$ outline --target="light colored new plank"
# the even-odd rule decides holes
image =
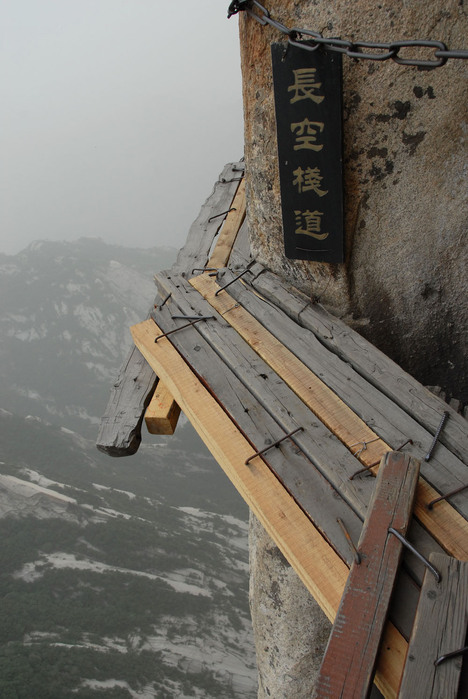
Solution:
[[[213,279],[207,275],[201,275],[190,280],[190,284],[198,291],[276,372],[314,413],[357,457],[366,466],[378,462],[391,448],[328,387],[293,354],[230,296],[226,289],[215,295],[220,288]],[[468,560],[468,523],[448,502],[442,502],[431,510],[426,506],[439,495],[437,491],[421,477],[418,484],[415,511],[415,515],[447,552],[462,560]],[[367,448],[360,451],[360,444],[367,443]],[[374,467],[376,473],[379,467]]]
[[[149,320],[132,327],[131,331],[135,343],[153,369],[162,379],[215,458],[283,553],[332,622],[337,611],[347,578],[348,569],[261,459],[256,459],[249,468],[245,466],[245,460],[252,454],[252,447],[225,412],[192,372],[167,338],[154,342],[155,337],[162,332],[153,321]],[[379,660],[377,684],[386,697],[395,697],[401,675],[406,648],[406,642],[393,625],[387,623],[382,650]]]
[[[315,694],[316,699],[353,699],[357,697],[366,697],[371,686],[376,659],[402,552],[402,543],[388,532],[390,526],[405,535],[410,520],[420,462],[413,458],[397,452],[390,452],[382,459],[373,496],[358,545],[361,560],[359,564],[353,563],[317,679]]]
[[[437,666],[433,663],[440,657],[450,652],[464,647],[468,620],[468,564],[442,554],[434,554],[430,555],[430,561],[441,574],[441,580],[439,584],[431,572],[426,571],[412,634],[408,648],[408,653],[399,695],[400,699],[412,699],[417,696],[433,699],[455,699],[457,695],[463,657],[452,658]]]
[[[147,429],[151,434],[162,435],[172,435],[175,431],[180,413],[180,408],[174,400],[172,396],[163,382],[159,381],[158,385],[147,409],[145,415],[145,421]]]
[[[241,179],[237,191],[232,203],[232,211],[229,212],[224,222],[212,254],[207,264],[208,267],[217,268],[225,267],[229,259],[231,251],[239,230],[244,220],[246,211],[245,188],[245,180]]]

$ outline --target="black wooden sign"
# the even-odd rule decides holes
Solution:
[[[301,259],[340,264],[344,260],[343,227],[342,125],[342,97],[341,54],[326,51],[321,48],[313,52],[283,43],[276,43],[271,46],[277,130],[281,198],[286,256],[291,259]]]

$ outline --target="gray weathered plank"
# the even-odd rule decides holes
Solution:
[[[400,699],[413,699],[418,696],[427,699],[455,699],[457,696],[463,656],[450,659],[436,666],[435,661],[443,655],[464,647],[468,620],[468,562],[462,562],[443,554],[433,553],[430,557],[430,561],[441,574],[442,578],[439,584],[432,573],[427,571],[424,580],[414,626],[409,645],[405,667],[399,693]]]
[[[245,269],[248,265],[252,263],[253,258],[250,247],[250,242],[248,222],[246,217],[239,231],[229,259],[228,267],[232,269]]]
[[[351,365],[326,348],[312,332],[294,322],[289,316],[253,291],[249,283],[258,271],[255,264],[251,274],[229,286],[228,293],[247,310],[282,343],[286,346],[348,405],[367,424],[394,449],[410,438],[414,444],[406,450],[422,460],[432,440],[432,435],[411,416],[354,370]],[[422,474],[440,493],[448,492],[467,483],[467,466],[443,445],[439,445],[431,460],[423,465]],[[456,508],[468,517],[468,498],[462,494],[451,501]],[[220,285],[233,279],[234,275],[226,270],[221,276]]]
[[[133,347],[122,366],[118,377],[112,388],[111,393],[104,415],[101,419],[100,428],[96,445],[99,450],[111,456],[117,457],[133,455],[137,450],[141,442],[141,428],[143,420],[144,412],[150,401],[156,387],[158,379],[137,348]]]
[[[365,699],[371,686],[376,660],[402,552],[402,543],[387,531],[392,527],[404,536],[410,520],[419,473],[419,460],[397,452],[389,452],[383,457],[377,478],[375,490],[362,531],[358,546],[360,561],[353,563],[317,679],[314,696],[318,699]]]
[[[239,184],[239,172],[232,168],[243,168],[244,164],[240,162],[227,164],[215,185],[212,193],[202,206],[199,215],[190,228],[186,242],[180,251],[176,261],[172,268],[172,272],[186,276],[191,274],[193,268],[204,268],[207,262],[214,239],[222,225],[225,217],[222,213],[228,211]]]
[[[439,397],[434,395],[368,341],[338,318],[330,314],[318,303],[312,305],[306,296],[271,272],[263,270],[259,264],[256,269],[257,273],[262,272],[253,283],[254,288],[299,323],[316,334],[324,345],[346,361],[372,385],[376,387],[433,434],[437,428],[443,410],[449,410],[450,417],[441,436],[441,443],[445,445],[466,464],[468,460],[468,436],[463,417],[446,405]]]

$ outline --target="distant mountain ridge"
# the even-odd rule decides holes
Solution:
[[[92,238],[69,243],[37,242],[15,256],[0,255],[0,388],[2,399],[0,411],[0,595],[4,602],[0,607],[0,697],[63,699],[178,697],[217,699],[256,696],[256,671],[247,597],[248,577],[247,508],[183,417],[173,438],[146,436],[136,456],[114,460],[96,450],[97,424],[107,402],[109,390],[131,341],[124,329],[145,317],[155,295],[152,274],[171,265],[176,253],[171,248],[140,250],[109,245]]]
[[[145,318],[155,293],[152,277],[155,271],[170,266],[177,252],[172,248],[135,249],[106,244],[98,239],[82,238],[74,243],[37,241],[15,256],[0,255],[0,293],[2,300],[0,315],[0,331],[2,339],[0,350],[0,389],[9,406],[21,414],[27,414],[35,405],[34,414],[45,419],[56,419],[73,430],[77,424],[87,423],[87,434],[95,433],[98,418],[103,410],[102,392],[96,391],[96,382],[112,382],[130,344],[129,326]],[[59,387],[56,380],[57,375],[61,377]]]

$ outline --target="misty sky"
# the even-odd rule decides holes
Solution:
[[[229,0],[2,0],[0,7],[0,251],[14,254],[36,239],[72,240],[84,236],[100,237],[109,242],[140,247],[169,244],[179,247],[224,164],[243,155],[242,101],[237,17],[226,20]]]

